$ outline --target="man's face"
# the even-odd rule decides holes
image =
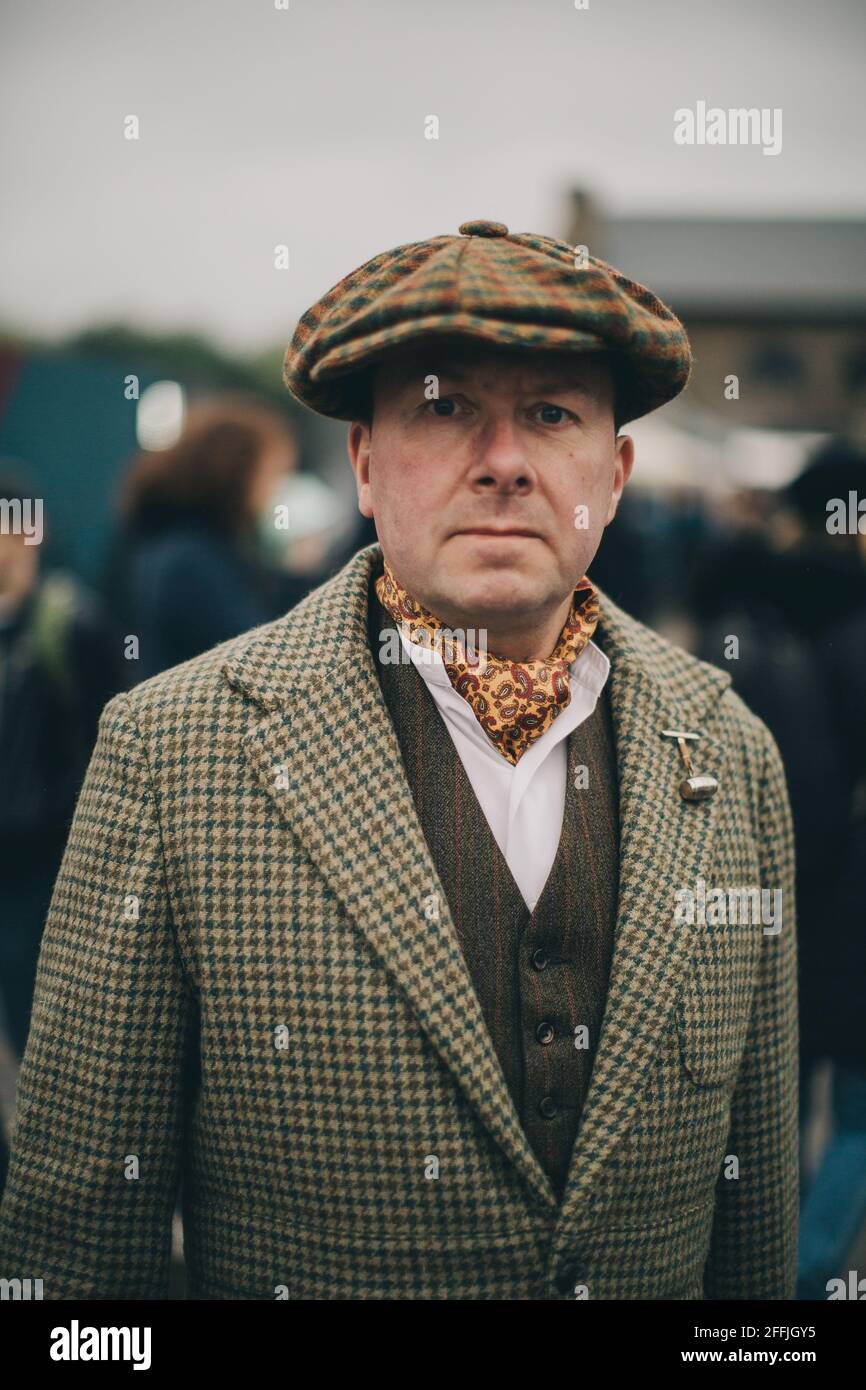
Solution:
[[[626,436],[616,437],[613,418],[613,383],[608,366],[591,355],[504,351],[459,341],[407,352],[383,362],[375,373],[373,430],[358,421],[351,426],[348,443],[362,514],[374,518],[382,549],[398,579],[422,603],[443,620],[500,627],[507,622],[530,622],[563,602],[589,566],[631,471],[633,442]],[[427,399],[430,376],[438,378],[438,399]]]

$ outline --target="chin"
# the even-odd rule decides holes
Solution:
[[[529,578],[518,573],[501,572],[474,580],[468,580],[456,587],[460,608],[465,612],[486,620],[531,610],[537,607],[542,597],[542,587]]]

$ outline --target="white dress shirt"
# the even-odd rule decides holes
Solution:
[[[592,714],[609,675],[610,660],[591,640],[570,666],[571,700],[514,765],[494,748],[469,705],[454,689],[439,652],[409,641],[398,626],[402,646],[424,679],[449,732],[492,833],[530,911],[534,909],[556,857],[564,813],[567,772],[567,736]]]

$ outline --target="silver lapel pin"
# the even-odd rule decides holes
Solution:
[[[683,799],[690,802],[699,802],[712,797],[718,789],[719,784],[716,778],[708,774],[702,774],[694,772],[688,748],[687,740],[696,740],[701,736],[693,732],[669,729],[661,731],[662,736],[676,738],[680,755],[687,775],[679,784],[679,791]]]

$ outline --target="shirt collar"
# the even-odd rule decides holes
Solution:
[[[608,678],[610,667],[609,657],[591,639],[570,666],[569,682],[572,687],[579,685],[586,687],[596,698],[600,694]],[[448,687],[452,684],[441,655],[438,651],[409,641],[398,625],[397,629],[404,650],[430,685]]]

